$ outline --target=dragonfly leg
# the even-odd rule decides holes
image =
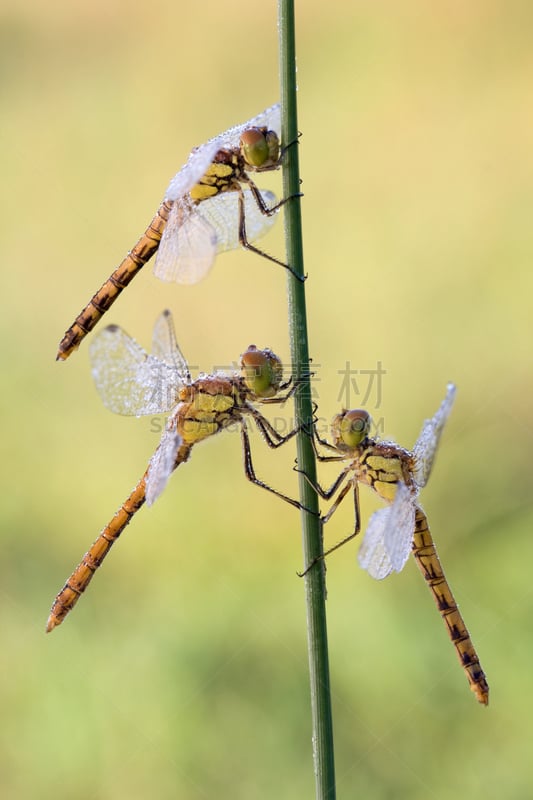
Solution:
[[[243,449],[244,466],[246,478],[256,485],[272,493],[300,510],[305,510],[311,513],[315,513],[310,510],[305,508],[301,503],[276,490],[257,478],[253,467],[249,437],[246,425],[246,421],[242,418],[241,423],[241,433]]]
[[[360,519],[358,493],[358,484],[355,479],[351,479],[346,483],[338,497],[328,512],[321,520],[322,526],[327,523],[353,485],[354,489],[355,519],[355,524],[353,532],[325,551],[319,556],[312,560],[302,573],[297,573],[301,577],[305,576],[316,563],[323,560],[333,552],[357,536],[360,531]],[[340,477],[345,478],[345,470]]]
[[[325,500],[330,500],[344,480],[349,472],[352,470],[351,464],[346,466],[335,480],[329,489],[325,489],[317,482],[312,481],[304,470],[299,469],[297,465],[293,467],[294,471],[304,475],[305,478],[311,487]],[[340,500],[338,499],[332,508],[336,508]],[[328,520],[332,513],[331,508],[327,516]],[[343,489],[341,500],[345,495],[345,490]],[[349,488],[350,483],[346,484]]]
[[[295,393],[299,387],[300,382],[296,382],[292,383],[292,378],[279,387],[279,391],[285,391],[285,394],[270,398],[261,398],[261,405],[275,404],[282,405],[288,401]]]
[[[347,457],[344,455],[334,455],[326,456],[322,454],[318,451],[315,439],[315,434],[312,434],[311,436],[313,447],[317,460],[323,463],[345,461]],[[329,446],[338,453],[338,449],[331,445],[327,445]]]
[[[295,379],[291,376],[287,381],[280,385],[277,396],[272,398],[261,398],[261,404],[278,404],[282,405],[290,399],[303,384],[306,381],[314,374],[311,372],[305,372],[297,379]],[[278,394],[281,392],[285,392],[285,394]]]
[[[267,206],[262,196],[260,191],[254,182],[249,178],[243,179],[241,180],[245,182],[250,189],[253,195],[259,209],[264,216],[271,216],[275,213],[290,200],[304,196],[301,192],[294,194],[282,199],[272,207]]]
[[[322,444],[329,447],[337,453],[336,457],[329,460],[345,460],[344,456],[340,456],[338,449],[321,439],[316,431],[316,427],[317,419],[316,415],[318,407],[317,403],[313,401],[312,408],[313,415],[310,425],[307,421],[301,425],[306,433],[311,439],[312,446],[316,457],[320,460],[325,460],[318,451],[315,439],[317,438],[320,442]],[[308,373],[309,377],[315,373]]]
[[[283,405],[294,396],[299,389],[304,386],[304,383],[315,373],[311,372],[304,372],[297,380],[292,376],[279,387],[276,397],[265,397],[261,398],[261,405],[271,405],[275,404],[279,405]],[[306,431],[310,430],[307,424],[305,427]]]
[[[252,405],[247,405],[246,408],[247,411],[253,419],[258,429],[261,433],[268,446],[274,449],[289,441],[299,431],[298,427],[294,428],[285,434],[279,433],[269,421],[256,409]]]
[[[299,427],[294,428],[286,434],[280,434],[263,415],[252,406],[248,406],[247,409],[252,417],[258,429],[269,447],[275,449],[288,441],[298,433]],[[244,420],[242,420],[243,451],[245,455],[245,469],[247,477],[253,482],[267,489],[296,507],[316,517],[318,513],[304,506],[297,501],[292,499],[277,491],[257,479],[254,472],[251,460],[251,451],[247,429]],[[247,464],[251,468],[250,475],[247,470]]]
[[[313,447],[317,460],[324,462],[341,461],[346,459],[345,455],[339,455],[339,449],[325,439],[321,437],[317,430],[317,424],[318,420],[316,416],[317,407],[315,405],[313,422],[312,441]],[[338,455],[332,456],[325,456],[320,453],[318,449],[318,445],[323,447],[336,453]]]
[[[239,198],[239,239],[241,246],[277,264],[290,272],[295,278],[301,282],[306,281],[306,276],[302,276],[286,263],[277,259],[264,251],[254,246],[248,241],[246,233],[244,197],[243,190],[239,184],[237,191]],[[264,202],[258,189],[252,181],[247,181],[260,209],[265,215],[269,216],[277,211],[281,205],[291,199],[290,197],[283,200],[272,209],[269,209]]]
[[[298,386],[298,382],[293,382],[293,376],[291,375],[288,380],[281,384],[278,391],[281,392],[289,392],[279,402],[284,402],[292,396],[296,390]]]
[[[285,154],[289,149],[290,148],[296,144],[299,144],[299,140],[302,135],[302,132],[298,132],[297,137],[291,141],[286,145],[282,147],[279,160],[281,165],[281,163]]]

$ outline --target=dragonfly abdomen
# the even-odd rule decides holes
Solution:
[[[475,649],[465,624],[443,572],[428,525],[426,516],[421,509],[417,506],[415,518],[415,529],[412,547],[413,556],[431,592],[448,631],[449,636],[456,650],[460,662],[465,672],[471,688],[480,703],[488,705],[489,688]]]
[[[115,301],[120,293],[131,281],[157,250],[173,203],[169,200],[165,200],[160,206],[150,224],[140,239],[107,280],[89,302],[66,332],[59,345],[57,360],[65,360],[80,344],[83,339],[95,326],[99,320]]]
[[[59,625],[75,605],[91,581],[96,571],[100,566],[114,543],[146,500],[146,483],[150,468],[149,467],[138,483],[108,524],[102,531],[85,555],[55,599],[47,622],[46,631],[49,632]],[[183,443],[179,448],[174,461],[173,470],[188,460],[191,450],[190,444]]]
[[[53,628],[61,624],[64,619],[72,609],[88,586],[95,572],[100,566],[114,543],[131,520],[133,516],[141,507],[145,501],[146,472],[130,495],[108,524],[102,531],[55,599],[48,620],[46,629],[49,633]]]

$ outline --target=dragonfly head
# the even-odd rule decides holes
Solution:
[[[360,409],[353,410],[344,410],[333,418],[332,425],[332,437],[335,446],[342,450],[349,450],[354,449],[360,445],[367,437],[370,431],[371,423],[371,418],[367,411]]]
[[[254,395],[261,398],[268,398],[276,395],[282,382],[283,370],[281,360],[269,349],[260,350],[254,345],[250,345],[241,358],[241,375],[248,390]]]
[[[265,128],[249,128],[242,133],[240,141],[240,149],[243,157],[247,165],[253,168],[258,169],[268,168],[277,164],[279,160],[280,152],[280,145],[278,136],[274,131],[270,131]]]

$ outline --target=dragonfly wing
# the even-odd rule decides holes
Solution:
[[[191,153],[187,162],[172,179],[166,191],[165,198],[171,200],[176,200],[186,195],[205,173],[220,148],[233,148],[238,146],[243,131],[252,127],[261,127],[265,126],[279,134],[281,126],[280,115],[280,105],[276,104],[243,124],[233,127],[214,137],[204,144],[194,149]]]
[[[413,454],[415,461],[415,467],[413,475],[415,483],[419,487],[425,486],[429,478],[434,461],[441,434],[452,408],[456,392],[455,384],[449,383],[447,387],[447,394],[433,418],[424,422],[421,432],[413,448]]]
[[[384,533],[384,544],[393,570],[398,572],[402,570],[411,552],[415,526],[415,497],[412,491],[403,482],[399,482],[394,500],[389,509],[389,513]]]
[[[158,249],[153,273],[161,280],[183,284],[195,284],[206,276],[214,262],[217,249],[216,232],[209,222],[197,213],[197,207],[185,198],[174,203]]]
[[[387,522],[390,511],[390,506],[379,510],[372,515],[370,519],[362,542],[358,552],[358,562],[361,568],[365,569],[373,578],[380,580],[388,576],[392,570],[392,565],[384,543],[384,533],[387,526]]]
[[[89,348],[93,379],[105,406],[114,413],[132,416],[137,416],[167,412],[176,405],[177,393],[183,384],[182,376],[176,369],[158,358],[150,355],[122,329],[115,325],[110,325],[94,337]]]
[[[224,148],[233,148],[239,145],[241,135],[245,130],[255,127],[265,127],[276,132],[279,136],[281,129],[281,121],[280,104],[275,104],[256,116],[237,126],[231,128],[220,134],[208,143],[216,143],[217,149]]]
[[[191,378],[187,362],[182,353],[177,342],[173,320],[171,312],[167,309],[156,320],[153,331],[152,344],[152,355],[176,370],[180,377],[182,383],[187,384],[191,383]]]
[[[407,488],[403,482],[399,482],[394,501],[391,505],[381,509],[374,513],[370,519],[364,538],[359,550],[358,557],[359,565],[364,569],[374,578],[379,580],[385,578],[393,571],[400,572],[408,559],[411,549],[414,534],[415,516],[415,505],[412,491]]]
[[[216,138],[194,149],[191,153],[186,163],[172,179],[165,193],[165,199],[172,200],[177,200],[185,196],[202,177],[207,170],[220,147]]]
[[[199,204],[196,211],[212,228],[215,232],[217,253],[235,249],[240,246],[239,233],[239,197],[237,192],[231,191],[222,193]],[[246,234],[248,241],[253,242],[267,232],[273,226],[277,215],[267,216],[261,212],[250,190],[244,190],[244,207]],[[276,202],[276,196],[271,192],[262,190],[261,194],[267,206],[272,207]]]
[[[177,454],[182,441],[181,437],[176,431],[172,430],[166,429],[163,434],[159,445],[151,459],[149,464],[146,482],[146,502],[148,506],[151,506],[164,490],[169,478],[175,467]]]
[[[237,248],[240,244],[239,233],[239,197],[237,192],[230,191],[221,193],[196,205],[184,198],[175,202],[171,210],[156,257],[154,272],[157,277],[165,281],[172,281],[182,284],[194,284],[206,277],[214,262],[216,254]],[[248,240],[252,242],[267,232],[275,222],[275,215],[270,217],[261,213],[251,191],[245,189],[244,193],[246,233]],[[266,204],[270,207],[276,203],[276,196],[267,190],[261,193]]]

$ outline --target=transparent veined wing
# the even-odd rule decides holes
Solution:
[[[197,208],[187,196],[173,203],[156,256],[154,271],[156,277],[164,281],[185,284],[193,284],[200,281],[207,275],[214,263],[217,251],[216,232],[209,222],[197,213]],[[213,202],[215,198],[203,201],[203,203]]]
[[[173,320],[170,310],[165,309],[156,320],[153,331],[152,342],[152,355],[176,370],[179,375],[180,382],[187,384],[191,383],[191,378],[187,362],[181,351],[177,342]]]
[[[434,461],[441,434],[452,408],[456,392],[456,386],[450,382],[447,386],[447,393],[438,410],[432,419],[425,420],[420,434],[412,450],[415,461],[415,468],[413,474],[414,481],[419,488],[425,486],[429,478]]]
[[[165,194],[165,199],[174,201],[185,196],[202,177],[205,173],[212,162],[215,155],[220,148],[215,138],[208,142],[194,149],[191,153],[186,163],[171,180]]]
[[[239,219],[238,192],[225,192],[199,204],[198,213],[215,229],[217,254],[234,249],[240,246],[238,225]],[[243,190],[246,234],[248,241],[252,242],[266,234],[275,223],[276,215],[267,216],[261,212],[253,195],[250,190]],[[260,191],[261,195],[266,206],[270,208],[276,204],[277,198],[271,191]]]
[[[233,148],[238,146],[242,133],[249,128],[265,126],[279,134],[281,125],[280,116],[280,107],[277,103],[241,125],[235,126],[209,140],[192,151],[187,162],[172,179],[165,194],[165,199],[176,200],[184,196],[197,183],[207,170],[218,150],[225,148]]]
[[[256,127],[260,128],[265,127],[276,132],[280,137],[281,125],[281,117],[280,104],[275,104],[254,117],[239,125],[233,127],[220,134],[208,143],[216,142],[218,149],[223,148],[232,148],[238,146],[242,133],[247,129]]]
[[[213,265],[217,253],[234,249],[239,246],[239,199],[238,192],[228,190],[195,205],[186,197],[176,201],[171,210],[156,257],[154,273],[161,280],[183,284],[194,284],[205,278]],[[246,233],[248,240],[252,242],[267,232],[274,223],[275,215],[269,217],[261,213],[250,190],[243,191]],[[267,206],[272,207],[276,201],[275,195],[267,190],[260,192]]]
[[[179,448],[182,443],[181,436],[174,430],[166,428],[163,434],[159,445],[151,459],[149,464],[146,482],[145,496],[147,505],[151,506],[163,491],[174,468]]]
[[[184,382],[183,377],[176,368],[149,354],[119,326],[110,325],[94,338],[90,345],[89,350],[94,382],[105,406],[114,413],[132,416],[161,413],[171,410],[177,402],[177,394]]]
[[[395,498],[389,509],[388,518],[384,533],[384,544],[394,571],[400,572],[403,568],[410,555],[414,536],[416,507],[415,502],[417,495],[400,480],[397,487]]]
[[[388,576],[392,570],[392,566],[384,544],[384,533],[387,523],[390,507],[386,507],[375,512],[371,517],[369,521],[361,544],[358,553],[358,562],[360,567],[368,572],[375,579],[380,580]]]
[[[358,554],[358,563],[364,569],[375,579],[380,580],[386,577],[393,571],[400,572],[408,559],[411,549],[414,533],[416,505],[414,495],[403,482],[399,482],[394,500],[392,504],[375,512],[370,519],[361,545]]]

